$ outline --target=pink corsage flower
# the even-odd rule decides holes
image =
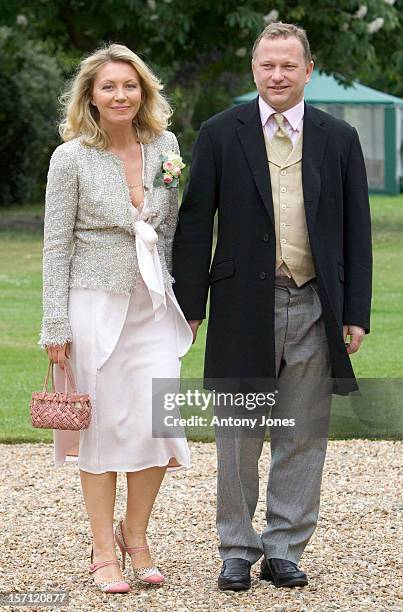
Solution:
[[[170,185],[173,181],[174,180],[172,176],[168,173],[167,173],[163,175],[163,180],[166,185]]]
[[[164,186],[168,188],[177,187],[179,183],[179,179],[182,169],[187,165],[183,163],[181,156],[171,150],[160,155],[161,164],[161,168],[155,177],[154,182],[154,186],[157,187]]]

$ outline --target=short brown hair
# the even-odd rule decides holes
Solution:
[[[254,59],[257,47],[263,38],[268,39],[295,37],[301,42],[306,63],[309,63],[312,59],[309,43],[306,32],[303,28],[296,25],[280,22],[274,22],[267,25],[257,38],[254,43],[252,51],[252,57]]]

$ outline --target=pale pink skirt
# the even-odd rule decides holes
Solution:
[[[167,309],[165,315],[156,322],[148,290],[141,278],[131,296],[122,296],[98,290],[82,289],[70,289],[69,316],[72,329],[71,359],[76,378],[78,391],[90,394],[93,409],[91,424],[87,430],[80,432],[54,431],[55,453],[55,463],[60,466],[67,462],[77,462],[80,469],[92,473],[137,471],[156,466],[168,466],[169,471],[190,468],[190,457],[186,438],[156,438],[152,436],[152,378],[177,378],[179,387],[181,357],[191,348],[192,334],[171,288],[166,294]],[[62,384],[61,371],[55,375],[57,388]]]

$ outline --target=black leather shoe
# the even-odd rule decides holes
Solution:
[[[220,590],[227,590],[240,591],[249,589],[251,585],[250,573],[251,563],[247,560],[239,558],[231,558],[224,561],[223,564],[222,570],[218,578],[218,586]]]
[[[308,584],[307,575],[297,567],[297,565],[288,560],[273,558],[264,560],[261,563],[260,579],[272,582],[277,587],[289,587],[304,586]]]

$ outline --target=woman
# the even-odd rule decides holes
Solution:
[[[64,359],[71,358],[78,391],[91,394],[92,416],[89,428],[81,432],[54,431],[56,464],[61,465],[70,460],[78,462],[83,493],[93,536],[90,571],[101,589],[108,592],[126,592],[131,587],[124,580],[116,555],[113,531],[113,522],[117,472],[127,472],[127,509],[115,532],[115,540],[122,552],[124,565],[126,552],[130,554],[135,577],[145,583],[160,584],[166,579],[153,564],[147,544],[146,531],[151,511],[166,470],[189,468],[189,453],[186,438],[153,438],[151,424],[152,378],[179,379],[180,359],[190,347],[193,337],[173,294],[170,274],[172,242],[176,224],[178,201],[177,179],[182,165],[176,137],[165,129],[172,111],[160,91],[163,87],[142,60],[125,46],[114,44],[96,52],[82,61],[71,88],[66,95],[66,114],[60,130],[64,143],[55,150],[50,163],[46,195],[43,292],[44,312],[40,344],[46,348],[49,357],[56,365],[56,384],[62,384]],[[169,161],[162,169],[161,154]]]

